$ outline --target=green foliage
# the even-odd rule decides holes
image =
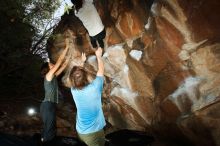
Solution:
[[[0,17],[1,19],[0,24],[1,28],[0,39],[0,45],[4,52],[9,50],[14,51],[19,48],[25,48],[29,46],[30,46],[31,40],[34,34],[34,30],[32,26],[28,23],[24,23],[22,20],[23,16],[24,18],[24,14],[25,8],[21,5],[17,5],[17,3],[12,3],[14,2],[9,0],[7,1],[1,1],[0,6]]]
[[[5,1],[1,0],[0,3],[0,17],[1,19],[0,24],[1,28],[0,41],[0,47],[4,49],[11,49],[11,50],[19,48],[24,48],[29,49],[31,46],[33,38],[40,38],[41,36],[42,35],[38,34],[42,32],[42,27],[45,26],[48,21],[52,18],[54,11],[58,8],[60,4],[59,0],[9,0]]]
[[[47,24],[48,19],[50,19],[52,18],[55,11],[60,5],[60,1],[58,0],[33,0],[31,1],[29,0],[30,2],[26,4],[25,16],[24,21],[29,22],[37,27],[41,27],[45,25],[46,22]]]
[[[65,14],[66,12],[69,16],[69,12],[72,8],[72,7],[65,3],[64,12]]]

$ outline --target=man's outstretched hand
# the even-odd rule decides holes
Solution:
[[[65,48],[69,48],[69,39],[67,37],[65,40],[65,46],[66,44]]]
[[[95,51],[95,53],[97,57],[97,58],[102,57],[102,53],[103,51],[101,47],[97,47],[99,48]]]

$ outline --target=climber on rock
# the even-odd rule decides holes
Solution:
[[[59,57],[56,63],[54,64],[53,64],[49,62],[44,63],[41,68],[41,74],[43,78],[44,76],[44,85],[45,95],[44,99],[41,104],[40,109],[40,115],[42,119],[43,123],[43,129],[41,137],[41,141],[42,141],[44,146],[45,145],[52,143],[56,135],[56,105],[58,102],[58,89],[57,76],[59,76],[66,67],[68,63],[69,59],[64,60],[65,57],[69,48],[69,41],[67,38],[65,41],[65,48]]]
[[[84,26],[87,30],[89,34],[91,43],[93,48],[96,49],[98,48],[97,43],[98,42],[99,47],[101,47],[104,51],[104,43],[103,39],[105,38],[106,34],[106,32],[104,26],[100,17],[93,3],[93,0],[71,0],[72,4],[73,2],[73,7],[75,15],[80,19]]]
[[[79,138],[89,146],[104,146],[105,140],[104,130],[103,129],[106,124],[102,108],[101,98],[103,89],[104,79],[104,65],[102,59],[102,49],[100,46],[96,51],[95,53],[97,58],[98,64],[98,70],[96,76],[96,78],[90,83],[88,82],[87,77],[86,71],[80,66],[74,66],[70,72],[70,76],[69,76],[71,84],[72,84],[71,88],[71,92],[77,109],[76,124],[76,130]],[[86,58],[82,57],[85,62]]]

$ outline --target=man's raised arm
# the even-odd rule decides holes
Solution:
[[[61,65],[61,63],[62,63],[69,48],[69,40],[67,39],[65,39],[65,43],[66,45],[64,50],[59,57],[55,64],[49,71],[46,75],[46,79],[49,81],[51,81],[53,78],[55,74],[55,73]]]

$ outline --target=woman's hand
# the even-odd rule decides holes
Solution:
[[[104,74],[104,64],[102,58],[102,49],[100,46],[96,51],[95,53],[97,58],[98,63],[98,67],[97,76],[103,76]]]
[[[86,61],[86,57],[85,53],[82,53],[81,58],[82,62],[85,62]]]

